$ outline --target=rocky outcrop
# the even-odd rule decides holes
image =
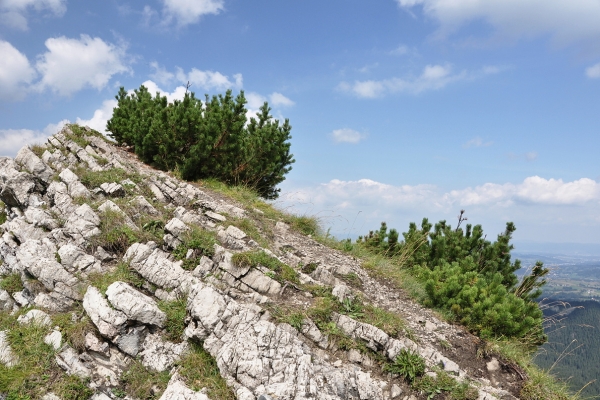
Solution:
[[[69,127],[50,138],[40,158],[29,148],[22,149],[14,160],[0,157],[0,198],[7,221],[0,226],[0,276],[20,277],[22,286],[12,291],[0,290],[0,319],[17,311],[19,324],[33,324],[44,330],[43,341],[54,349],[55,362],[66,374],[86,379],[96,399],[108,399],[123,391],[123,374],[137,362],[150,372],[171,374],[169,384],[152,392],[162,399],[210,399],[210,388],[193,391],[181,365],[200,346],[213,359],[224,381],[239,400],[357,399],[421,399],[404,381],[382,370],[380,363],[392,363],[404,349],[421,355],[433,377],[439,370],[478,389],[480,399],[506,399],[515,398],[495,378],[508,372],[491,368],[487,380],[437,344],[467,333],[444,322],[412,302],[398,298],[386,286],[370,278],[358,260],[325,247],[310,238],[294,232],[282,221],[272,221],[266,242],[235,226],[239,219],[262,214],[257,209],[245,210],[233,201],[149,168],[88,130],[76,142]],[[385,331],[350,313],[333,313],[325,327],[307,317],[306,309],[314,305],[313,288],[329,289],[332,300],[344,304],[360,298],[393,313],[401,314],[414,334]],[[236,264],[233,260],[236,253],[258,249],[286,264],[298,279],[291,282],[267,266]],[[9,329],[0,331],[0,363],[10,368],[22,361],[11,346]],[[188,244],[189,235],[198,229],[210,231],[218,243],[211,252],[202,253],[197,243]],[[272,314],[280,306],[304,316],[284,324]],[[64,328],[64,314],[83,331],[74,340],[72,331]],[[117,214],[128,230],[106,225],[109,217]],[[131,179],[114,178],[115,167],[131,174]],[[347,283],[349,276],[361,283],[357,287]],[[61,312],[62,328],[54,319]],[[348,348],[339,346],[339,338],[343,338]],[[180,306],[179,314],[168,310]],[[98,187],[86,186],[92,180]]]

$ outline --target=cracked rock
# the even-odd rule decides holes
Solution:
[[[126,283],[117,281],[111,284],[107,289],[106,294],[109,301],[115,309],[122,311],[130,320],[135,320],[141,323],[155,325],[159,327],[163,327],[166,320],[166,314],[158,308],[158,306],[153,299],[136,290]]]

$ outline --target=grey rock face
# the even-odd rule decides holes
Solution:
[[[19,316],[17,320],[19,324],[33,324],[41,326],[49,326],[52,322],[48,314],[40,310],[33,309],[27,312],[26,314]]]
[[[62,171],[59,175],[60,179],[67,185],[70,196],[74,198],[79,197],[89,198],[90,194],[89,190],[80,182],[78,176],[71,171],[71,170],[67,168]]]
[[[79,358],[77,353],[74,349],[70,347],[66,347],[63,351],[57,354],[55,358],[58,365],[70,375],[75,375],[81,378],[86,378],[90,377],[91,373],[90,371]]]
[[[146,336],[143,346],[143,350],[139,355],[141,358],[143,365],[156,371],[162,372],[172,367],[174,363],[180,359],[189,349],[188,343],[184,342],[177,344],[163,340],[159,334],[151,334]]]
[[[86,312],[98,329],[101,335],[110,339],[115,338],[123,327],[127,321],[127,316],[123,313],[117,310],[112,309],[102,294],[94,286],[89,286],[83,298],[83,306]]]
[[[200,392],[196,392],[186,387],[184,383],[180,379],[176,373],[171,379],[168,384],[167,388],[159,400],[210,400],[206,395]]]
[[[14,301],[8,292],[5,290],[0,289],[0,311],[8,311],[12,310],[15,305]]]
[[[122,197],[125,195],[125,191],[122,185],[115,182],[111,182],[113,183],[104,183],[100,185],[100,187],[104,192],[107,196],[114,197]]]
[[[28,147],[23,147],[17,154],[15,158],[15,163],[23,167],[27,171],[33,175],[38,177],[44,181],[48,182],[53,173],[52,169],[48,166]]]
[[[109,301],[115,309],[122,311],[126,315],[128,319],[137,321],[145,324],[149,324],[163,327],[166,319],[166,314],[159,309],[155,301],[151,298],[136,290],[126,283],[122,282],[115,282],[108,287],[106,294]]]
[[[7,335],[7,331],[0,331],[0,363],[4,364],[5,366],[9,367],[13,366],[17,364],[18,360],[14,354],[8,342]]]
[[[137,243],[130,246],[123,258],[134,269],[143,277],[153,284],[164,289],[177,289],[183,292],[187,291],[191,285],[198,280],[180,267],[180,263],[169,261],[169,254],[157,248],[153,241],[146,244],[141,244]]]

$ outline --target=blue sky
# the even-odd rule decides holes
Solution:
[[[594,0],[460,0],[300,1],[187,0],[78,2],[63,0],[0,0],[0,155],[14,156],[23,144],[41,142],[67,120],[102,130],[113,109],[119,85],[131,90],[143,84],[172,98],[180,97],[188,80],[198,95],[244,90],[251,113],[267,100],[276,118],[289,118],[292,126],[292,150],[297,160],[283,185],[279,206],[320,217],[324,226],[341,237],[357,235],[378,227],[383,220],[403,231],[410,221],[454,219],[463,207],[471,223],[481,223],[491,238],[502,231],[506,221],[516,222],[516,242],[563,242],[600,243],[600,2]]]

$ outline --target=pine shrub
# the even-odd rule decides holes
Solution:
[[[291,169],[291,164],[295,161],[290,151],[291,127],[287,118],[282,125],[269,114],[270,108],[265,101],[256,118],[247,119],[246,100],[242,91],[234,98],[230,89],[225,95],[206,97],[204,102],[195,97],[195,93],[186,93],[183,99],[169,103],[166,98],[158,93],[153,98],[146,87],[142,86],[129,95],[122,86],[116,97],[118,104],[107,124],[107,129],[118,143],[130,145],[141,160],[163,170],[179,171],[183,179],[190,180],[214,178],[226,183],[251,187],[267,200],[277,198],[279,191],[276,187]]]

